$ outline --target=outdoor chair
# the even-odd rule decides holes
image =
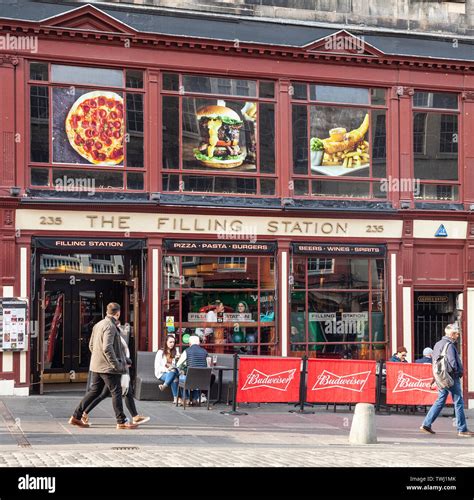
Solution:
[[[137,400],[170,401],[173,399],[171,389],[169,386],[165,391],[160,391],[159,387],[160,381],[155,377],[154,368],[156,353],[154,352],[139,351],[137,354],[137,370],[135,384],[135,396]]]
[[[204,368],[188,367],[185,381],[179,381],[178,390],[181,388],[183,392],[182,398],[183,402],[183,408],[185,411],[186,405],[186,390],[207,390],[207,409],[210,410],[210,396],[212,368]],[[201,392],[199,398],[199,405],[201,402]],[[176,402],[176,406],[178,406],[178,402]]]

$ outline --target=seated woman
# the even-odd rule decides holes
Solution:
[[[166,338],[164,347],[157,352],[155,359],[155,375],[157,379],[163,382],[159,387],[161,391],[165,390],[170,385],[174,400],[174,404],[176,404],[178,395],[178,371],[176,367],[176,362],[179,357],[179,352],[175,345],[176,341],[174,335],[168,335]]]

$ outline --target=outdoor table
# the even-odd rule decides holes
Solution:
[[[213,401],[212,404],[216,404],[221,403],[222,392],[223,374],[224,371],[232,371],[233,369],[232,367],[224,366],[212,366],[211,368],[218,371],[218,393],[217,400]]]

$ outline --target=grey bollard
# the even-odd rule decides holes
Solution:
[[[373,404],[363,403],[358,403],[355,407],[354,416],[350,432],[349,441],[352,444],[373,444],[377,443],[376,427],[375,422],[375,410]]]

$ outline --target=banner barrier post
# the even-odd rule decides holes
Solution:
[[[220,413],[224,415],[248,415],[246,412],[237,411],[237,403],[236,399],[237,391],[237,384],[238,360],[239,358],[237,353],[234,354],[233,379],[233,392],[232,411],[221,411]]]
[[[308,405],[310,404],[305,403],[306,395],[306,383],[307,361],[307,357],[305,354],[302,359],[302,363],[303,363],[300,381],[300,408],[297,410],[289,410],[290,413],[307,414],[314,414],[316,411],[306,410],[304,408],[305,404]],[[314,405],[309,405],[312,406]]]
[[[378,366],[378,372],[376,391],[376,412],[380,412],[381,400],[382,388],[383,364],[383,360],[379,360],[377,364]]]

